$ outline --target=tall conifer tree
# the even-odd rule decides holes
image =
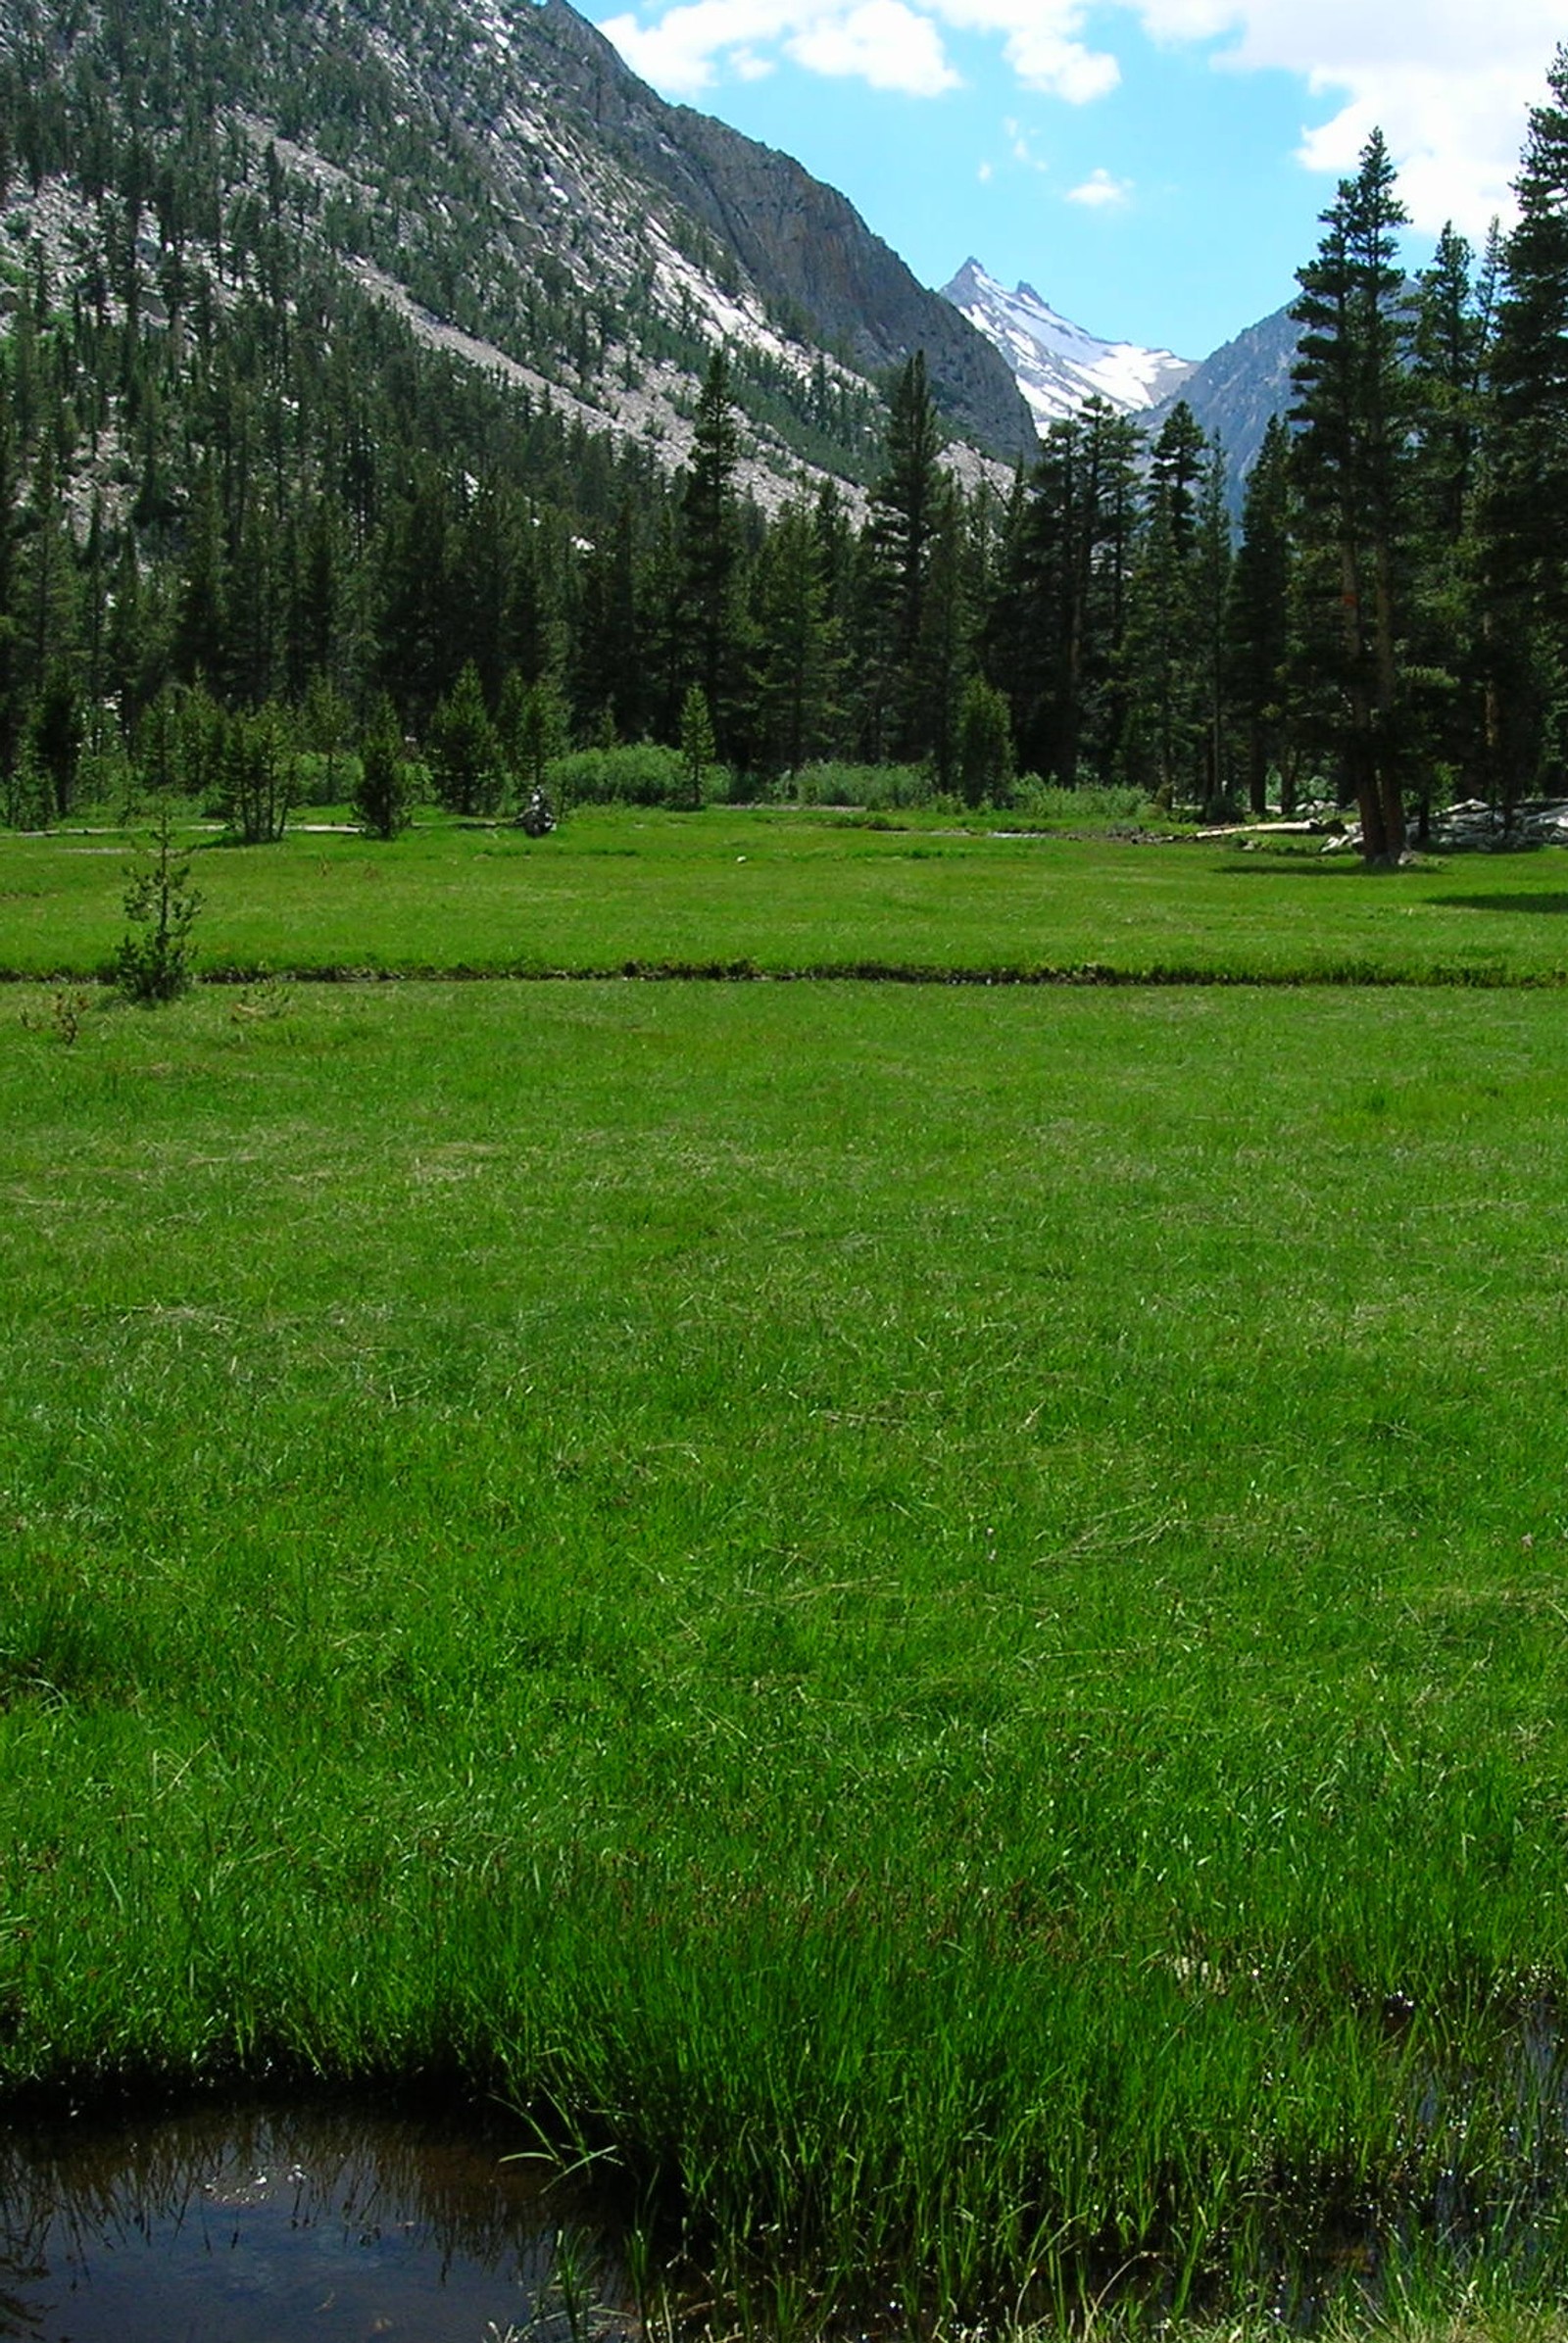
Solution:
[[[689,640],[688,678],[702,690],[721,756],[732,748],[739,684],[740,616],[737,599],[741,549],[735,487],[738,440],[726,360],[719,352],[710,360],[698,407],[691,462],[681,502],[682,587]]]
[[[1555,708],[1568,695],[1562,640],[1568,624],[1568,45],[1558,49],[1549,72],[1547,101],[1533,110],[1518,181],[1519,220],[1504,244],[1504,287],[1490,363],[1494,419],[1486,560],[1495,601],[1499,748],[1509,795],[1534,782],[1545,756]]]
[[[1376,129],[1363,150],[1357,176],[1341,182],[1336,202],[1322,216],[1325,231],[1315,259],[1299,271],[1300,295],[1291,314],[1302,330],[1295,369],[1298,472],[1305,543],[1321,560],[1321,592],[1338,596],[1339,617],[1334,653],[1339,703],[1336,744],[1361,818],[1364,857],[1374,867],[1393,863],[1404,850],[1402,695],[1398,641],[1410,537],[1411,388],[1405,359],[1408,325],[1396,232],[1406,221],[1386,141]]]
[[[1282,795],[1289,796],[1291,773],[1286,742],[1293,554],[1290,494],[1291,437],[1281,417],[1271,416],[1245,491],[1241,538],[1232,573],[1229,617],[1232,695],[1249,807],[1256,815],[1267,813],[1269,771],[1280,769]]]
[[[866,743],[873,756],[916,759],[929,749],[929,699],[919,667],[934,538],[938,526],[941,480],[938,460],[945,442],[928,384],[924,352],[916,352],[901,372],[891,400],[884,468],[875,486],[865,542],[869,660],[866,675],[870,719]]]

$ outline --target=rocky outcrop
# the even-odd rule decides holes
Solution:
[[[1447,852],[1463,851],[1501,852],[1546,846],[1568,846],[1568,802],[1538,800],[1519,802],[1505,817],[1503,809],[1480,800],[1459,801],[1433,817],[1429,844],[1433,850]],[[1352,823],[1325,845],[1324,853],[1361,848],[1360,826]]]

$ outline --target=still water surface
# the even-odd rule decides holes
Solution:
[[[535,2164],[506,2160],[517,2135],[336,2106],[280,2109],[222,2107],[118,2123],[67,2121],[0,2131],[0,2336],[43,2343],[495,2343],[506,2336],[563,2343],[591,2326],[596,2339],[631,2330],[606,2299],[608,2257],[580,2206],[565,2206]]]

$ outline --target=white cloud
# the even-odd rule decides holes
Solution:
[[[858,77],[874,86],[935,97],[959,85],[944,35],[978,36],[998,44],[1020,86],[1079,106],[1103,97],[1119,83],[1114,28],[1135,20],[1158,41],[1213,43],[1215,67],[1230,72],[1280,71],[1295,76],[1329,119],[1302,131],[1297,157],[1309,170],[1333,178],[1351,171],[1370,126],[1381,124],[1400,172],[1400,191],[1418,228],[1433,230],[1448,219],[1477,238],[1494,212],[1507,214],[1529,105],[1543,97],[1544,71],[1566,26],[1556,0],[643,0],[649,21],[624,12],[602,25],[635,69],[672,95],[697,95],[728,76],[754,76],[783,56],[821,73]],[[1104,44],[1092,45],[1091,22]]]
[[[600,30],[616,46],[633,70],[667,94],[684,98],[710,89],[736,65],[752,78],[768,46],[819,14],[836,13],[812,0],[681,0],[646,25],[630,13],[600,22]]]
[[[1052,166],[1035,154],[1030,143],[1030,134],[1016,120],[1006,119],[1003,125],[1014,161],[1031,171],[1042,173],[1048,173]]]
[[[1106,209],[1123,207],[1130,202],[1133,191],[1132,182],[1115,178],[1102,168],[1097,168],[1084,182],[1067,191],[1066,200],[1088,209]]]
[[[1418,228],[1434,231],[1448,220],[1478,238],[1494,213],[1507,214],[1530,105],[1543,97],[1544,72],[1565,29],[1561,9],[1550,0],[1127,0],[1153,35],[1173,40],[1223,37],[1215,62],[1234,71],[1283,70],[1300,77],[1313,95],[1339,104],[1329,122],[1303,132],[1298,156],[1308,169],[1338,176],[1352,171],[1370,128],[1381,125],[1399,171],[1400,194]]]
[[[848,11],[819,18],[792,32],[783,44],[788,55],[809,70],[834,77],[858,77],[873,87],[932,97],[959,85],[960,78],[947,59],[939,32],[929,17],[916,13],[902,0],[861,0]]]
[[[1088,12],[1086,0],[925,0],[932,12],[953,28],[1002,36],[1004,52],[1021,85],[1082,105],[1108,93],[1119,82],[1120,71],[1114,56],[1086,48],[1080,38]]]
[[[1021,85],[1081,105],[1107,93],[1120,79],[1115,57],[1088,49],[1079,38],[1090,0],[677,0],[645,23],[629,12],[601,22],[600,27],[636,71],[671,96],[694,96],[733,73],[754,76],[769,47],[825,75],[856,75],[875,86],[933,96],[958,86],[961,79],[946,56],[943,28],[996,37]]]
[[[983,184],[990,183],[994,176],[994,167],[989,161],[982,161],[978,167],[976,174],[978,180]]]

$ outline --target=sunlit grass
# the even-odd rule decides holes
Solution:
[[[1110,993],[583,984],[219,990],[156,1014],[95,1004],[68,1046],[36,989],[0,1001],[0,1254],[9,1329],[0,1412],[0,2065],[8,2081],[209,2076],[265,2064],[497,2090],[585,2154],[732,2287],[917,2313],[1085,2306],[1129,2269],[1166,2305],[1253,2292],[1319,2239],[1397,2218],[1440,2287],[1482,2264],[1527,2299],[1562,2274],[1561,2105],[1542,2061],[1568,1954],[1568,1649],[1564,1637],[1564,1060],[1557,1001],[1534,993]]]
[[[209,973],[284,969],[421,973],[618,972],[629,964],[653,968],[1002,973],[1101,970],[1123,976],[1338,981],[1561,982],[1568,976],[1568,885],[1557,854],[1461,857],[1399,875],[1367,876],[1348,858],[1193,844],[1141,846],[1095,838],[1008,836],[913,815],[889,828],[830,811],[710,808],[699,815],[584,807],[548,839],[430,821],[389,847],[340,832],[293,832],[280,846],[241,849],[196,833],[193,874],[207,901],[196,938]],[[83,977],[109,965],[123,930],[125,840],[67,834],[50,838],[0,837],[0,973]]]

